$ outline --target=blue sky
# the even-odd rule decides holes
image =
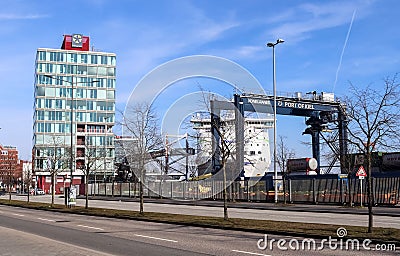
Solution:
[[[97,50],[117,53],[117,100],[119,109],[123,108],[133,88],[146,73],[163,63],[176,58],[190,55],[209,54],[229,59],[244,67],[257,78],[266,91],[272,91],[272,51],[264,44],[282,37],[286,42],[276,48],[277,87],[279,92],[302,92],[315,91],[334,92],[338,97],[346,95],[350,81],[360,87],[370,84],[381,86],[383,79],[399,71],[400,49],[399,14],[400,2],[395,0],[375,1],[271,1],[267,0],[237,1],[132,1],[114,0],[58,1],[2,0],[0,14],[0,51],[1,55],[0,70],[1,91],[0,96],[0,144],[17,146],[23,159],[30,159],[32,128],[34,61],[37,48],[60,48],[64,34],[81,33],[91,37],[91,44]],[[303,118],[278,117],[278,134],[288,137],[288,146],[296,150],[299,156],[309,156],[312,152],[300,142],[311,140],[301,134],[305,127]],[[207,83],[207,80],[193,80],[191,84]]]

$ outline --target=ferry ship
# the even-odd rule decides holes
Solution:
[[[263,118],[245,117],[244,136],[244,172],[242,173],[242,177],[259,177],[264,175],[268,170],[271,164],[270,143],[268,130],[273,128],[273,115]],[[197,162],[199,167],[198,176],[204,175],[210,172],[210,168],[212,155],[211,132],[211,121],[210,117],[205,117],[201,114],[197,114],[191,118],[192,128],[196,131],[197,147]],[[221,129],[225,142],[231,151],[231,155],[235,155],[235,120],[232,115],[225,118],[222,118]],[[201,168],[201,166],[206,166],[209,168]],[[228,159],[229,163],[232,159]]]

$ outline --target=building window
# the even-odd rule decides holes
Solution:
[[[38,60],[42,60],[42,61],[46,60],[46,52],[44,51],[39,51],[38,54]]]
[[[77,66],[77,74],[81,74],[86,75],[87,73],[87,66],[84,66],[81,65]]]
[[[115,79],[107,79],[107,88],[115,88]]]
[[[107,75],[110,76],[115,76],[116,75],[115,68],[107,68]]]
[[[107,56],[101,56],[101,64],[107,65]]]
[[[55,97],[55,88],[45,88],[45,95],[48,97]]]
[[[91,62],[89,63],[93,64],[97,64],[98,62],[98,56],[96,55],[91,55]]]
[[[44,132],[44,123],[38,123],[37,126],[37,132]]]
[[[43,103],[44,99],[36,99],[36,108],[43,108],[44,104]]]
[[[52,129],[52,124],[48,123],[45,123],[45,128],[44,126],[45,130],[44,128],[45,132],[49,133],[53,132]]]
[[[114,56],[110,56],[108,57],[109,61],[108,59],[108,65],[115,65],[116,63],[116,57]]]
[[[48,73],[53,73],[53,64],[47,63],[46,62],[45,68],[45,72]]]
[[[64,133],[65,131],[65,125],[61,123],[60,124],[56,124],[57,128],[56,131],[60,133]]]
[[[87,110],[93,110],[93,101],[88,101],[86,102]]]
[[[54,52],[50,52],[50,61],[56,61],[56,53]]]
[[[98,82],[96,83],[97,85],[97,87],[101,88],[105,87],[105,83],[106,79],[102,78],[97,79]]]
[[[92,98],[97,98],[97,90],[89,90],[89,97]]]
[[[59,121],[63,120],[63,112],[61,112],[57,111],[56,113],[55,111],[55,120],[59,120]]]
[[[101,76],[106,76],[107,74],[107,68],[105,67],[98,67],[98,72],[97,70],[98,73],[97,74]]]
[[[68,53],[67,56],[67,62],[77,63],[77,54],[75,53]]]
[[[79,88],[77,89],[76,90],[76,97],[79,98],[85,98],[86,96],[86,90]]]
[[[49,99],[46,99],[45,102],[45,108],[53,108],[52,103],[53,100]]]
[[[87,59],[87,54],[84,54],[80,55],[81,59],[80,63],[87,63],[88,57]]]
[[[75,65],[66,65],[66,73],[71,74],[76,74],[77,72],[77,66]]]
[[[63,85],[63,80],[64,80],[66,79],[62,76],[57,76],[55,80],[56,85]]]
[[[97,114],[95,113],[90,113],[90,120],[88,121],[92,122],[96,122],[97,120],[96,121],[97,117]]]
[[[97,93],[97,98],[100,99],[106,99],[106,91],[104,90],[98,90]]]
[[[58,109],[62,109],[63,107],[63,102],[65,101],[57,99],[55,101],[55,107]]]
[[[84,116],[85,117],[86,116],[85,113],[79,112],[77,112],[77,120],[81,122],[84,122],[85,120]]]
[[[37,120],[44,120],[44,111],[37,111]]]
[[[115,99],[115,96],[114,91],[107,91],[107,99]]]

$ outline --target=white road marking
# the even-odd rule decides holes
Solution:
[[[240,253],[253,255],[266,256],[272,256],[270,255],[262,254],[250,252],[245,251],[233,250],[232,251],[232,252],[236,252]]]
[[[57,221],[49,219],[41,218],[37,218],[40,220],[52,222],[56,222]]]
[[[90,229],[101,230],[103,231],[105,229],[88,226],[82,225],[77,225],[77,226],[86,228]]]
[[[14,213],[13,215],[17,216],[21,216],[21,217],[26,215],[18,214]]]
[[[140,237],[153,239],[158,240],[172,242],[176,243],[179,241],[167,239],[155,237],[148,236],[136,234],[134,234],[135,236]]]

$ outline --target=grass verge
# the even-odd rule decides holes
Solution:
[[[336,232],[339,227],[344,227],[347,231],[347,236],[342,239],[357,239],[360,241],[364,239],[369,239],[376,243],[393,243],[400,247],[400,229],[375,227],[372,233],[367,233],[367,227],[349,226],[344,226],[324,224],[318,224],[280,221],[245,219],[231,218],[227,221],[219,217],[211,217],[164,213],[146,212],[143,215],[136,211],[119,210],[115,209],[89,208],[80,207],[68,208],[63,205],[56,204],[52,206],[47,203],[30,202],[13,200],[0,199],[0,204],[4,205],[59,212],[116,218],[121,218],[134,220],[158,222],[176,224],[213,228],[248,231],[269,234],[328,239],[330,235],[333,239],[338,238]]]

